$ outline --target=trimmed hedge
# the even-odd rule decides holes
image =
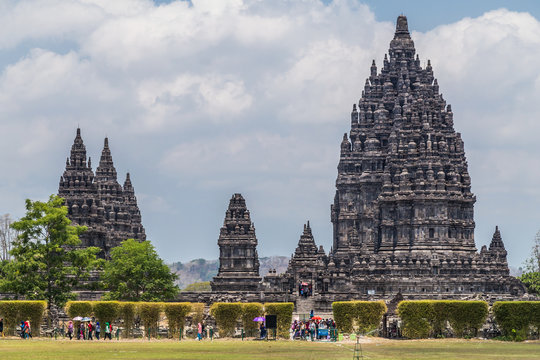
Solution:
[[[356,301],[356,313],[355,319],[358,329],[361,334],[366,334],[378,328],[381,323],[384,314],[386,313],[387,309],[385,302],[381,300],[379,301]]]
[[[203,303],[191,303],[191,312],[192,324],[197,325],[200,321],[202,324],[204,317],[204,312],[205,304]]]
[[[288,339],[289,337],[289,331],[292,321],[292,315],[294,308],[294,304],[289,302],[289,303],[264,303],[265,313],[268,315],[277,315],[277,333],[280,337]]]
[[[238,320],[242,314],[243,304],[241,303],[225,303],[217,302],[212,305],[210,309],[211,315],[215,318],[219,333],[220,337],[226,337],[234,335],[235,328]]]
[[[8,334],[14,335],[16,327],[19,319],[19,310],[18,301],[0,301],[0,316],[4,318],[4,331]]]
[[[493,308],[495,319],[502,331],[503,335],[512,337],[514,340],[519,341],[525,340],[528,336],[529,330],[531,326],[536,327],[536,331],[540,331],[540,301],[499,301],[494,303]]]
[[[68,301],[65,307],[65,310],[69,317],[73,318],[78,316],[85,317],[91,316],[93,311],[93,304],[98,302],[82,301]]]
[[[0,301],[0,317],[4,317],[4,322],[5,332],[8,333],[14,334],[18,323],[29,320],[33,337],[34,336],[40,336],[40,329],[45,310],[47,305],[46,301],[30,301],[17,300],[13,301]]]
[[[355,314],[355,307],[352,301],[341,301],[332,303],[333,317],[336,324],[337,329],[341,332],[346,333],[352,333]]]
[[[471,336],[473,337],[477,336],[478,329],[480,329],[485,322],[488,314],[488,304],[483,301],[448,301],[450,309],[448,320],[457,337]],[[435,311],[437,311],[437,307],[440,302],[435,303]]]
[[[97,319],[101,324],[105,324],[107,322],[112,323],[117,319],[119,314],[120,304],[118,301],[101,301],[93,303],[93,310],[94,314]]]
[[[165,303],[163,306],[165,315],[166,315],[168,322],[168,334],[170,338],[175,338],[182,335],[179,333],[183,330],[185,322],[185,318],[190,312],[192,308],[191,303]]]
[[[257,331],[258,327],[258,323],[252,320],[256,317],[262,316],[264,312],[263,309],[263,305],[260,303],[243,303],[242,306],[242,313],[241,318],[244,329],[249,336],[253,336],[253,334]]]
[[[446,326],[447,321],[449,323],[457,337],[470,336],[476,336],[478,330],[484,323],[488,314],[488,306],[486,302],[482,301],[454,301],[423,300],[419,301],[403,301],[398,304],[398,314],[402,320],[402,332],[405,337],[412,338],[425,338],[431,336],[441,335]]]
[[[157,337],[157,330],[160,317],[163,307],[163,303],[155,302],[142,302],[137,304],[137,310],[142,322],[145,329],[145,335]]]
[[[137,302],[119,302],[118,316],[123,319],[124,323],[124,327],[123,336],[127,338],[132,336],[133,328],[134,321],[137,314]]]
[[[354,328],[360,333],[365,334],[377,329],[381,323],[382,318],[387,309],[386,304],[382,301],[344,301],[342,302],[336,302],[332,303],[333,313],[337,328],[342,332],[349,333],[353,332]]]
[[[432,330],[432,320],[434,319],[433,308],[433,301],[427,300],[422,300],[420,301],[401,301],[398,305],[397,312],[402,321],[402,334],[406,337],[413,339],[423,338],[427,338],[430,334]]]

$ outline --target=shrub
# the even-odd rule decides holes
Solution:
[[[488,313],[488,306],[486,302],[482,301],[450,301],[450,310],[448,314],[448,320],[457,337],[470,336],[476,336],[479,328],[483,325],[486,320]],[[437,306],[439,302],[435,302],[435,307]]]
[[[164,303],[164,312],[167,318],[168,322],[169,337],[174,338],[180,335],[180,333],[184,327],[185,323],[185,317],[190,313],[191,309],[191,304],[186,302],[187,303]]]
[[[152,336],[157,337],[157,330],[161,312],[163,308],[163,303],[155,302],[140,302],[137,306],[139,315],[143,324],[145,331],[146,336]]]
[[[40,332],[40,329],[47,303],[46,301],[17,301],[18,311],[18,320],[23,321],[29,320],[32,333],[32,336],[39,336]]]
[[[135,317],[137,314],[137,302],[119,302],[118,316],[123,319],[124,323],[124,337],[130,337],[132,334],[133,325]]]
[[[233,335],[236,327],[237,322],[242,313],[242,303],[218,303],[213,304],[210,309],[211,315],[215,318],[219,333],[220,337],[225,337]]]
[[[192,324],[193,324],[197,325],[200,321],[202,324],[204,317],[204,312],[205,304],[203,303],[192,303],[191,306],[191,310]]]
[[[258,323],[253,321],[254,317],[258,317],[263,315],[263,305],[260,303],[246,303],[242,305],[242,313],[241,318],[244,330],[251,336],[256,330],[257,332]]]
[[[382,317],[386,313],[387,309],[386,304],[382,301],[357,301],[353,302],[355,306],[355,320],[359,333],[366,334],[378,328],[381,323]]]
[[[7,301],[0,301],[0,317],[4,317],[4,322],[5,332],[9,334],[15,334],[16,326],[22,321],[30,320],[32,332],[34,336],[39,336],[41,325],[47,303],[44,301],[34,301],[12,300]]]
[[[338,330],[345,333],[351,333],[356,326],[357,331],[364,334],[376,329],[380,324],[383,316],[388,309],[383,301],[343,301],[332,303],[333,315]]]
[[[268,315],[277,315],[277,332],[280,337],[289,339],[289,330],[291,325],[292,319],[292,315],[294,308],[294,303],[264,303],[265,313]]]
[[[87,317],[91,315],[92,315],[93,307],[93,303],[88,301],[69,301],[66,305],[65,310],[69,317],[72,318],[79,316],[83,317]]]
[[[18,304],[17,306],[18,301],[0,301],[0,317],[4,317],[4,322],[5,332],[12,335],[15,333],[16,326],[19,320],[19,309]]]
[[[402,321],[402,334],[406,337],[413,339],[420,338],[426,338],[430,335],[432,328],[432,319],[434,318],[433,309],[433,301],[403,301],[398,304],[398,314]]]
[[[493,304],[493,309],[495,316],[495,320],[500,327],[503,333],[503,335],[508,336],[515,340],[523,340],[527,337],[530,325],[537,327],[537,331],[540,324],[540,301],[500,301]]]
[[[332,302],[333,316],[334,320],[339,331],[345,333],[353,333],[353,323],[355,315],[355,309],[352,301],[340,301],[338,302]]]
[[[402,330],[404,336],[411,338],[424,338],[431,335],[438,336],[442,335],[448,321],[454,332],[456,337],[471,336],[475,336],[478,330],[486,320],[488,312],[488,306],[486,302],[482,301],[436,301],[426,300],[424,301],[402,301],[398,306],[398,313],[403,322]]]
[[[94,302],[93,307],[94,314],[95,316],[101,324],[105,324],[107,322],[111,323],[115,321],[119,314],[120,303],[116,301],[100,301],[98,302]]]

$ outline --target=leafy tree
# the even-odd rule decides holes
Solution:
[[[18,221],[14,222],[11,226],[19,234],[13,242],[11,250],[11,261],[4,264],[2,268],[3,278],[0,282],[0,289],[31,300],[48,300],[49,317],[51,307],[63,307],[68,300],[74,298],[73,289],[83,285],[83,281],[88,279],[90,271],[98,268],[101,262],[95,258],[100,249],[93,247],[81,249],[79,235],[87,228],[82,226],[72,226],[71,221],[67,216],[68,210],[63,199],[52,194],[47,202],[26,200],[26,215]]]
[[[540,294],[540,230],[535,237],[535,241],[532,248],[530,258],[525,261],[524,272],[519,278],[527,288],[530,293]]]
[[[120,246],[116,247],[111,250],[111,260],[105,264],[104,272],[102,278],[106,289],[111,291],[104,295],[106,299],[114,300],[135,301],[164,301],[172,299],[178,294],[179,290],[178,286],[174,283],[177,278],[176,274],[171,273],[168,267],[158,255],[152,244],[148,241],[138,242],[133,239],[129,239],[122,242]]]
[[[540,272],[529,272],[521,275],[519,278],[527,288],[528,292],[531,293],[540,294]]]

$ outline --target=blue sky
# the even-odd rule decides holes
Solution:
[[[528,255],[540,223],[540,152],[537,145],[540,111],[535,104],[540,94],[540,6],[535,1],[336,1],[325,4],[315,0],[298,1],[196,0],[191,3],[142,0],[30,0],[0,2],[0,21],[5,28],[0,37],[0,132],[6,135],[0,145],[3,171],[0,175],[0,213],[23,214],[25,198],[44,199],[56,191],[78,124],[95,167],[106,135],[122,183],[125,172],[130,171],[149,238],[166,261],[186,261],[197,257],[218,258],[217,239],[229,198],[234,192],[243,192],[255,223],[260,255],[288,255],[295,250],[304,222],[310,219],[316,241],[328,251],[331,243],[330,205],[334,196],[340,140],[348,129],[351,105],[358,101],[373,58],[380,64],[392,36],[396,16],[405,13],[422,63],[430,58],[444,98],[452,105],[456,131],[462,132],[476,199],[475,211],[477,248],[489,243],[496,224],[500,227],[511,265],[518,266]]]

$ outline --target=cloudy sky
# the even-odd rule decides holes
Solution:
[[[96,167],[104,137],[108,136],[120,183],[130,170],[148,236],[166,261],[185,261],[195,258],[218,258],[217,239],[229,198],[236,191],[244,195],[256,226],[260,255],[288,255],[294,251],[305,220],[311,220],[316,241],[328,250],[331,243],[330,211],[342,134],[349,130],[351,105],[358,101],[373,58],[380,65],[393,35],[395,18],[402,13],[408,16],[414,42],[423,64],[430,58],[445,99],[453,105],[455,129],[463,134],[476,201],[475,211],[477,248],[489,243],[496,224],[500,226],[512,266],[519,266],[528,255],[540,223],[540,6],[532,1],[454,1],[446,4],[430,1],[403,1],[231,0],[154,1],[150,0],[1,0],[0,5],[0,162],[0,212],[22,216],[25,198],[44,199],[56,191],[78,124],[89,153]]]

